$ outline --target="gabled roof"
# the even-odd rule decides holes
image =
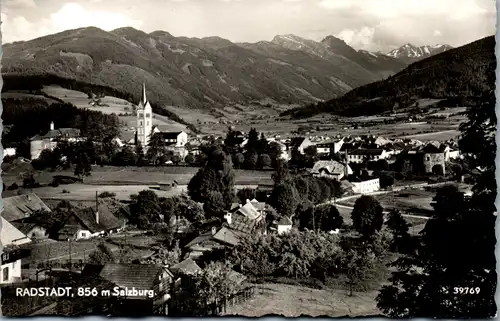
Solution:
[[[15,227],[21,232],[26,235],[34,228],[38,226],[40,226],[39,225],[35,223],[18,221],[14,221],[10,223]]]
[[[31,239],[27,238],[27,236],[2,217],[1,219],[2,223],[0,237],[0,239],[2,246],[5,246],[13,244],[18,245],[27,243],[31,242]]]
[[[124,288],[126,287],[130,288],[134,287],[138,290],[151,290],[158,279],[158,276],[165,272],[168,273],[161,265],[147,264],[121,264],[112,263],[104,265],[98,276],[105,280],[113,283],[120,287]]]
[[[289,217],[287,216],[282,216],[278,222],[278,225],[293,225],[293,223]]]
[[[255,208],[260,211],[261,211],[265,210],[266,206],[266,203],[264,202],[260,202],[255,199],[252,199],[250,202],[254,207]]]
[[[72,215],[76,216],[80,221],[87,229],[93,233],[95,233],[103,231],[107,231],[113,229],[118,228],[122,226],[124,222],[112,214],[107,207],[103,206],[99,206],[99,223],[96,222],[96,216],[95,209],[89,207],[76,210]]]
[[[191,258],[187,258],[181,262],[176,264],[170,268],[171,271],[175,273],[194,274],[202,271],[202,270]]]
[[[234,246],[238,244],[241,236],[242,236],[241,232],[235,231],[224,226],[218,231],[213,236],[214,239],[220,242],[229,244]]]
[[[173,132],[165,132],[161,131],[154,134],[160,136],[164,139],[177,139],[177,138],[182,132],[183,131]]]
[[[332,160],[328,161],[317,161],[314,165],[311,171],[311,173],[316,174],[318,174],[323,170],[330,174],[341,174],[345,172],[345,165],[339,162]]]
[[[1,216],[8,221],[20,220],[30,216],[34,212],[40,210],[51,211],[49,207],[34,193],[29,193],[29,194],[14,196],[3,199],[3,211]]]
[[[239,213],[246,217],[247,217],[254,220],[259,218],[261,215],[251,202],[249,202],[247,203],[236,210],[236,213]]]

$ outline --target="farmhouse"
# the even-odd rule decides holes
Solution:
[[[19,221],[31,216],[34,212],[42,210],[47,211],[51,211],[49,207],[34,193],[27,193],[29,194],[20,195],[4,198],[3,199],[3,206],[2,217],[11,222],[15,221]]]
[[[1,257],[0,276],[0,284],[7,284],[21,281],[22,277],[21,270],[21,262],[22,258],[29,256],[29,252],[25,250],[13,248],[9,250],[9,246],[16,246],[26,244],[31,242],[31,239],[17,229],[10,223],[2,217],[2,221],[0,237],[1,243],[3,248]]]
[[[353,172],[349,165],[345,164],[332,160],[328,161],[319,161],[315,163],[311,171],[314,176],[325,177],[336,179],[339,181],[343,178],[353,174]]]
[[[190,258],[186,259],[171,267],[170,266],[170,271],[176,275],[190,275],[195,274],[202,271],[202,270],[195,261],[194,261]]]
[[[211,231],[204,233],[200,235],[187,244],[185,247],[187,253],[185,258],[197,258],[201,256],[205,253],[218,249],[221,249],[227,247],[233,247],[238,244],[242,236],[246,234],[245,232],[237,231],[227,227],[228,226],[223,226],[219,228],[215,227],[211,227]]]
[[[148,264],[119,264],[111,263],[103,266],[93,266],[93,272],[102,280],[110,283],[114,286],[112,292],[121,294],[117,299],[122,313],[128,316],[149,315],[168,315],[168,301],[170,301],[173,282],[173,274],[165,267],[160,265]],[[127,292],[135,289],[139,295],[127,294]]]
[[[55,129],[53,121],[50,124],[50,130],[44,135],[37,135],[33,136],[30,140],[30,153],[31,159],[35,159],[39,158],[42,151],[47,150],[53,151],[56,147],[58,142],[62,141],[66,141],[71,142],[80,141],[84,140],[79,129],[71,128],[63,128]]]
[[[123,229],[125,225],[125,221],[119,219],[112,214],[106,206],[99,206],[98,211],[90,207],[76,210],[65,221],[57,233],[57,240],[73,240],[86,239],[100,235],[117,232]]]

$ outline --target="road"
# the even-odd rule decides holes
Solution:
[[[438,186],[450,183],[447,182],[443,183],[437,183],[433,184],[423,183],[415,184],[404,186],[393,187],[393,190],[384,191],[380,191],[364,194],[359,194],[351,195],[343,197],[320,204],[315,206],[320,206],[328,204],[335,204],[335,206],[346,209],[353,209],[353,207],[339,204],[337,203],[344,201],[353,199],[357,199],[363,195],[368,195],[372,196],[381,195],[392,193],[407,189]],[[414,218],[420,218],[426,220],[430,217],[416,215],[406,214],[402,214],[403,217]],[[384,211],[384,214],[388,214],[388,211]]]

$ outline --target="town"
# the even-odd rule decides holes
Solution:
[[[96,298],[84,306],[65,305],[65,314],[76,315],[89,312],[116,315],[190,315],[196,311],[202,315],[233,313],[255,294],[255,280],[287,278],[299,282],[329,283],[333,279],[343,279],[338,286],[348,291],[371,291],[385,272],[383,266],[393,254],[371,246],[348,250],[358,242],[382,242],[395,253],[410,251],[432,212],[431,201],[437,190],[471,196],[471,175],[479,170],[468,168],[455,140],[423,142],[415,139],[387,138],[371,135],[354,136],[298,135],[267,137],[253,128],[247,133],[228,126],[226,136],[188,134],[184,131],[163,131],[153,124],[153,112],[147,97],[147,87],[143,85],[142,97],[136,109],[136,131],[132,139],[125,140],[118,135],[111,137],[96,132],[91,140],[75,128],[59,128],[51,121],[48,132],[30,137],[27,158],[13,148],[7,148],[4,155],[5,183],[11,168],[24,168],[14,177],[19,180],[4,188],[4,201],[2,242],[8,250],[2,258],[1,283],[20,286],[67,284],[80,287],[114,285],[155,292],[155,296]],[[143,183],[143,190],[119,196],[105,184],[86,183],[103,168],[125,171],[127,180],[133,181],[134,169],[153,170],[153,176],[161,177],[164,171],[180,174],[177,179]],[[65,298],[29,297],[30,303],[24,306],[35,314],[55,313]],[[319,242],[324,248],[308,255],[293,250],[295,242]],[[71,199],[71,186],[82,186],[94,192],[87,198]],[[52,181],[44,184],[36,180],[43,172],[52,174]],[[211,276],[218,286],[207,289],[200,282]],[[257,173],[255,179],[238,177],[242,171]],[[103,123],[103,132],[113,132],[113,122]],[[182,178],[186,168],[193,168],[190,179]],[[195,295],[191,291],[189,281],[199,285]],[[348,269],[362,269],[358,276]],[[351,245],[346,249],[339,240]],[[269,246],[278,248],[263,252]],[[11,311],[23,315],[26,311]],[[392,242],[387,231],[394,235]]]
[[[495,6],[488,0],[420,1],[350,0],[121,1],[5,0],[1,7],[2,75],[2,188],[0,285],[2,314],[8,317],[84,316],[113,317],[334,317],[485,319],[497,316],[496,233],[496,103]]]

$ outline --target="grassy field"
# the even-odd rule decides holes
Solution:
[[[451,139],[456,139],[459,134],[460,136],[460,131],[456,130],[444,130],[446,131],[441,131],[437,132],[427,133],[412,135],[404,136],[405,138],[409,138],[424,141],[445,141]]]
[[[136,129],[130,129],[136,126],[136,118],[133,114],[133,103],[115,97],[107,96],[101,99],[102,103],[108,106],[90,106],[87,94],[82,92],[63,88],[59,86],[45,86],[43,92],[51,96],[56,97],[74,105],[79,108],[86,108],[90,110],[99,111],[106,114],[121,114],[123,115],[118,117],[123,124],[122,133],[123,138],[128,139],[130,135],[129,132],[132,132]],[[186,131],[186,126],[170,120],[165,116],[154,114],[153,125],[165,126],[172,131]],[[129,114],[129,116],[122,116],[125,114]]]
[[[179,185],[187,185],[190,180],[199,169],[195,167],[172,166],[164,167],[117,167],[107,166],[103,167],[97,166],[93,166],[91,176],[85,178],[84,183],[87,185],[157,185],[161,183],[170,183],[175,180]],[[237,185],[257,185],[261,183],[272,183],[271,179],[272,171],[263,171],[241,170],[235,169],[235,181]],[[73,172],[69,170],[54,172],[39,172],[35,174],[35,178],[39,183],[44,184],[50,183],[55,175],[73,176]],[[4,183],[8,186],[14,182],[21,183],[18,173],[3,172]]]
[[[332,317],[377,315],[381,313],[376,307],[375,298],[378,292],[374,291],[365,293],[356,293],[350,298],[344,290],[315,289],[299,286],[267,283],[256,285],[256,291],[255,296],[246,302],[235,306],[227,311],[227,315],[237,315],[249,317],[259,317],[271,314],[276,314],[288,317],[297,317],[302,315],[313,316],[328,316]]]

